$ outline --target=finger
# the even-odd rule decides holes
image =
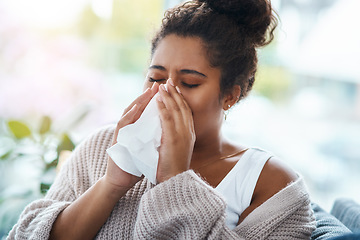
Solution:
[[[114,144],[118,141],[116,141],[118,133],[119,130],[125,126],[133,123],[137,120],[135,117],[138,112],[139,112],[139,108],[137,104],[135,104],[120,120],[117,125],[115,134],[114,135],[113,140],[113,144]]]
[[[137,120],[135,117],[136,115],[139,111],[140,110],[137,104],[133,104],[135,105],[122,117],[122,120],[128,124],[133,123]]]
[[[153,96],[155,95],[158,90],[158,83],[154,83],[152,87],[153,88],[147,88],[144,92],[143,94],[142,94],[137,98],[124,110],[123,115],[124,116],[136,103],[139,107],[139,111],[140,110],[138,115],[139,118],[141,114],[147,105],[150,101]]]
[[[144,101],[144,105],[143,103],[139,108],[139,110],[135,116],[136,120],[135,121],[139,119],[144,110],[147,106],[150,101],[158,91],[159,85],[159,84],[155,82],[150,90],[151,91],[150,95],[150,99],[146,99],[148,100]]]
[[[140,106],[141,105],[142,105],[147,102],[147,101],[150,97],[151,92],[150,88],[148,88],[138,97],[126,108],[125,109],[123,113],[123,116],[136,104]]]
[[[165,135],[169,134],[169,136],[175,136],[174,122],[172,116],[167,108],[164,103],[161,96],[159,95],[157,99],[157,102],[161,124],[163,131],[165,134]]]
[[[157,93],[159,88],[159,84],[156,82],[154,82],[151,88],[152,94],[153,96]]]
[[[184,122],[188,125],[193,122],[192,116],[192,112],[189,106],[186,101],[182,95],[178,86],[174,86],[174,84],[172,80],[170,78],[168,81],[167,87],[169,95],[170,94],[177,105],[178,108],[180,109]]]
[[[165,90],[165,85],[161,85],[159,90],[162,101],[169,113],[173,119],[174,125],[177,129],[185,127],[184,120],[182,113],[183,114],[180,108],[174,99],[170,94],[170,93]],[[168,89],[169,91],[169,86]]]
[[[170,79],[169,78],[168,91],[170,94],[174,99],[178,105],[181,109],[191,113],[191,110],[189,106],[186,101],[182,95],[182,94],[179,87],[174,85],[173,81]]]

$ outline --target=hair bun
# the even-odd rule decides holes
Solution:
[[[198,0],[198,2],[205,3],[209,6],[209,8],[218,13],[226,15],[231,18],[238,23],[236,24],[242,25],[248,34],[253,40],[257,46],[262,46],[268,44],[273,38],[273,31],[277,25],[277,18],[273,15],[273,11],[269,0]]]

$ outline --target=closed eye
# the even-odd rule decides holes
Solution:
[[[152,82],[157,82],[166,81],[166,79],[156,79],[149,77],[149,81]]]
[[[181,82],[181,84],[185,87],[190,88],[194,88],[199,86],[201,84],[188,84],[184,82]]]

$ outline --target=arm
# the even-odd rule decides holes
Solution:
[[[71,156],[65,163],[48,192],[46,196],[42,199],[37,200],[29,204],[22,213],[17,223],[10,232],[8,238],[11,239],[48,239],[53,224],[58,215],[76,199],[80,195],[84,192],[90,183],[89,180],[84,183],[84,179],[87,177],[82,168],[84,164],[82,158],[87,155],[87,149],[94,147],[96,140],[100,137],[106,139],[98,144],[107,144],[111,143],[111,138],[113,134],[113,129],[106,129],[100,131],[80,144],[74,151]],[[108,135],[110,138],[110,142],[106,142]],[[101,169],[102,166],[98,167]]]
[[[17,224],[13,228],[9,234],[8,239],[49,239],[54,223],[65,210],[84,196],[86,196],[91,189],[92,181],[96,181],[96,175],[104,175],[106,166],[106,158],[100,159],[93,156],[89,150],[99,148],[97,157],[106,156],[105,151],[106,147],[110,145],[113,134],[113,127],[101,130],[83,142],[75,149],[70,158],[67,160],[44,199],[38,200],[28,205],[23,212],[20,217]],[[72,229],[70,226],[64,233],[71,233]],[[85,167],[92,168],[93,172],[89,172]],[[90,188],[88,192],[85,191]],[[90,159],[86,158],[87,155]],[[99,184],[95,184],[97,187]]]
[[[226,203],[222,198],[212,187],[208,185],[197,175],[191,169],[165,181],[144,194],[140,203],[137,221],[135,227],[134,239],[220,239],[223,237],[226,239],[241,239],[238,235],[225,226],[225,213]]]
[[[109,158],[105,175],[63,211],[59,215],[53,225],[50,235],[51,239],[80,239],[90,239],[94,238],[101,227],[106,221],[110,215],[115,205],[121,197],[125,195],[127,191],[135,185],[141,178],[132,175],[123,171]],[[135,122],[139,117],[151,99],[157,91],[157,84],[154,85],[152,89],[148,89],[139,97],[125,110],[123,115],[116,128],[112,144],[116,144],[117,134],[119,129],[127,125]]]
[[[87,239],[94,238],[98,231],[108,218],[114,206],[125,193],[141,179],[124,172],[113,163],[111,159],[106,160],[106,150],[110,145],[113,137],[113,145],[116,140],[116,134],[120,128],[137,120],[149,101],[157,91],[156,83],[153,88],[146,91],[129,106],[118,124],[114,134],[113,128],[101,131],[88,139],[75,149],[71,157],[64,165],[45,198],[31,203],[22,213],[18,222],[13,228],[9,234],[9,239],[65,239],[74,238]]]
[[[249,214],[240,225],[237,226],[234,230],[230,230],[225,224],[225,202],[218,193],[191,170],[188,170],[158,185],[143,195],[139,208],[138,216],[135,228],[135,238],[158,239],[248,239],[308,239],[315,227],[315,221],[310,206],[309,197],[301,177],[273,196]]]
[[[121,189],[108,183],[105,176],[103,177],[75,201],[72,203],[60,213],[55,222],[50,233],[50,239],[90,239],[94,238],[96,234],[109,216],[113,208],[120,198],[129,190],[125,188]]]

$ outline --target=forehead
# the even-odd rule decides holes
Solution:
[[[207,56],[204,45],[201,39],[197,37],[181,37],[174,34],[171,34],[162,39],[156,49],[151,60],[151,64],[161,65],[165,66],[170,64],[175,65],[181,65],[181,67],[187,67],[194,66],[202,68],[210,68],[210,63]]]

